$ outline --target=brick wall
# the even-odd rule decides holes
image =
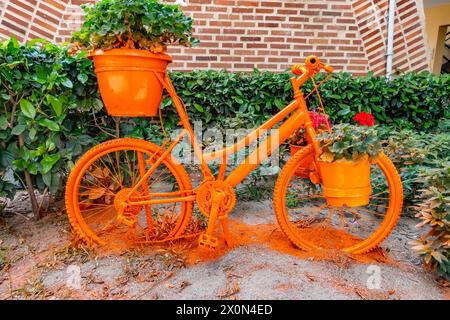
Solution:
[[[297,62],[301,62],[306,55],[315,54],[323,58],[337,69],[359,74],[372,70],[377,74],[383,74],[385,70],[387,0],[285,0],[279,1],[251,0],[247,1],[229,0],[187,0],[188,5],[182,9],[194,19],[195,34],[202,42],[197,48],[171,47],[169,53],[175,57],[171,68],[178,70],[205,69],[219,69],[226,68],[233,71],[248,71],[254,68],[275,71],[282,71]],[[72,30],[78,27],[83,19],[79,4],[92,2],[96,0],[5,0],[0,1],[0,38],[15,35],[21,41],[32,38],[44,38],[57,42],[69,41]],[[394,68],[404,71],[429,69],[426,55],[424,30],[416,0],[399,0],[396,20]]]

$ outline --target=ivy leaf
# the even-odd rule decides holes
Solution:
[[[43,118],[45,119],[42,119],[38,120],[38,124],[49,129],[50,130],[56,132],[60,131],[60,129],[59,125],[55,122],[49,119]]]
[[[55,97],[51,95],[47,95],[46,98],[47,98],[47,102],[51,105],[55,113],[58,117],[61,116],[62,112],[62,104],[60,100]]]
[[[243,104],[244,102],[244,100],[243,99],[239,97],[235,97],[234,100],[239,104]]]
[[[71,80],[67,78],[64,78],[61,83],[64,86],[70,89],[73,88],[73,84]]]
[[[44,174],[48,173],[53,167],[56,162],[58,162],[61,157],[60,158],[60,154],[56,153],[58,154],[48,155],[44,155],[43,159],[40,163],[42,167],[41,169],[41,173]]]
[[[48,173],[42,174],[43,183],[44,182],[47,187],[50,187],[51,185],[52,176],[51,172],[46,172]]]
[[[47,140],[45,144],[46,146],[47,151],[49,151],[49,152],[54,150],[56,147],[55,143],[53,141],[49,140]]]
[[[20,105],[22,112],[25,116],[29,118],[34,119],[34,118],[36,114],[36,110],[32,103],[29,100],[23,99],[20,100]]]
[[[335,94],[332,94],[328,96],[333,99],[340,100],[342,97],[339,95]]]
[[[80,74],[82,73],[78,74],[77,79],[83,84],[85,84],[88,80],[88,76],[85,74]]]
[[[8,121],[5,116],[1,116],[0,119],[0,130],[5,130],[7,129],[9,124]]]
[[[275,99],[275,105],[280,109],[284,107],[285,106],[285,102],[283,100],[279,99]]]
[[[350,108],[348,108],[340,110],[337,114],[343,116],[349,114],[351,112]]]
[[[14,135],[19,135],[23,133],[25,131],[26,127],[26,126],[22,124],[19,124],[17,125],[12,129],[11,134]]]
[[[35,128],[31,128],[29,131],[29,137],[31,140],[35,140],[34,139],[37,133],[37,130]]]
[[[202,113],[204,112],[204,109],[200,104],[194,103],[194,106],[196,110]]]

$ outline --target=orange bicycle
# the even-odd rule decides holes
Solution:
[[[305,97],[299,88],[323,69],[331,75],[333,68],[323,63],[314,55],[306,59],[305,66],[295,65],[292,70],[296,76],[291,79],[294,92],[294,100],[282,110],[234,145],[217,151],[205,154],[195,136],[182,101],[178,96],[167,73],[155,73],[162,86],[167,90],[180,117],[183,130],[176,138],[159,145],[142,140],[125,138],[111,140],[95,146],[79,159],[69,177],[66,190],[66,202],[69,219],[76,233],[88,242],[109,245],[125,236],[130,237],[139,242],[155,242],[173,239],[182,235],[189,224],[195,203],[200,212],[208,218],[207,229],[199,236],[199,245],[215,249],[218,243],[214,233],[217,222],[221,221],[227,243],[232,241],[226,221],[236,202],[234,188],[279,147],[299,126],[304,126],[309,144],[290,158],[279,175],[274,189],[274,207],[277,220],[282,230],[297,247],[307,250],[320,249],[336,249],[356,254],[367,252],[379,245],[389,234],[395,225],[401,211],[403,198],[401,180],[392,162],[382,153],[370,167],[370,183],[367,203],[351,204],[328,202],[323,193],[323,174],[317,164],[320,148],[308,110]],[[203,179],[197,188],[193,188],[188,174],[183,166],[170,153],[186,134],[198,160]],[[246,147],[278,124],[278,128],[257,146],[240,165],[227,174],[227,158]],[[215,177],[207,164],[214,160],[220,160],[219,172]]]

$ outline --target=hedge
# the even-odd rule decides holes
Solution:
[[[82,53],[72,56],[67,53],[67,48],[40,41],[33,41],[21,46],[15,38],[0,43],[0,196],[11,195],[16,188],[23,186],[24,172],[29,172],[33,179],[34,186],[41,190],[48,188],[54,194],[63,187],[64,179],[77,157],[94,144],[115,135],[114,122],[111,117],[107,117],[98,94],[96,80],[91,61]],[[441,118],[449,118],[450,75],[437,76],[424,72],[401,75],[390,81],[382,77],[353,77],[346,73],[338,73],[323,86],[321,91],[328,112],[333,122],[347,122],[359,111],[371,112],[380,124],[384,124],[398,128],[433,129]],[[204,128],[214,124],[222,127],[247,128],[255,126],[271,116],[292,99],[289,74],[275,74],[256,70],[252,73],[231,73],[224,71],[195,71],[187,73],[171,72],[171,77],[179,94],[185,102],[192,120],[202,120]],[[148,119],[129,119],[120,121],[121,134],[148,139],[157,139],[158,127]],[[178,119],[167,97],[162,104],[165,117],[165,124],[169,130],[177,125]],[[311,108],[318,106],[314,98],[311,102]],[[311,84],[307,84],[305,91],[311,90]]]
[[[440,118],[450,118],[450,75],[434,75],[427,72],[402,74],[390,82],[384,77],[375,77],[370,74],[364,77],[353,77],[348,73],[337,73],[322,86],[320,90],[326,109],[333,122],[349,122],[358,111],[371,112],[379,124],[385,124],[399,129],[412,128],[425,130],[435,127]],[[256,124],[272,115],[292,100],[292,91],[289,79],[290,74],[275,74],[256,70],[252,73],[230,73],[223,71],[196,71],[188,73],[171,73],[176,89],[188,107],[193,117],[208,122],[213,122],[224,117],[234,117]],[[318,108],[318,102],[314,94],[310,104],[310,108]],[[304,87],[304,92],[310,92],[313,87],[309,81]],[[320,82],[324,75],[317,77],[316,83]]]
[[[20,46],[15,38],[0,44],[0,174],[0,196],[11,195],[16,188],[23,186],[25,169],[33,178],[34,186],[41,190],[47,188],[54,193],[61,189],[65,175],[70,168],[75,158],[82,154],[85,148],[91,145],[98,131],[92,125],[92,115],[89,111],[102,109],[102,104],[98,97],[97,86],[91,63],[83,54],[73,57],[68,54],[66,49],[46,42],[35,41]]]

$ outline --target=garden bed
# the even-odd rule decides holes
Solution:
[[[271,201],[266,200],[261,202],[252,201],[239,204],[231,214],[233,236],[238,245],[235,249],[226,249],[223,244],[214,255],[205,255],[192,243],[181,242],[168,246],[136,248],[120,252],[108,252],[76,245],[70,232],[68,222],[64,213],[54,212],[37,223],[12,214],[2,220],[0,232],[0,249],[3,266],[0,276],[0,299],[7,299],[66,299],[70,298],[103,299],[293,299],[449,299],[448,289],[441,287],[430,273],[424,272],[421,261],[410,247],[409,242],[418,236],[414,220],[408,217],[402,217],[391,235],[379,250],[366,256],[353,257],[337,254],[326,258],[307,254],[293,247],[275,224]],[[381,281],[379,289],[369,289],[366,284],[373,268],[380,268]],[[80,289],[69,288],[66,283],[74,267],[80,267]]]

